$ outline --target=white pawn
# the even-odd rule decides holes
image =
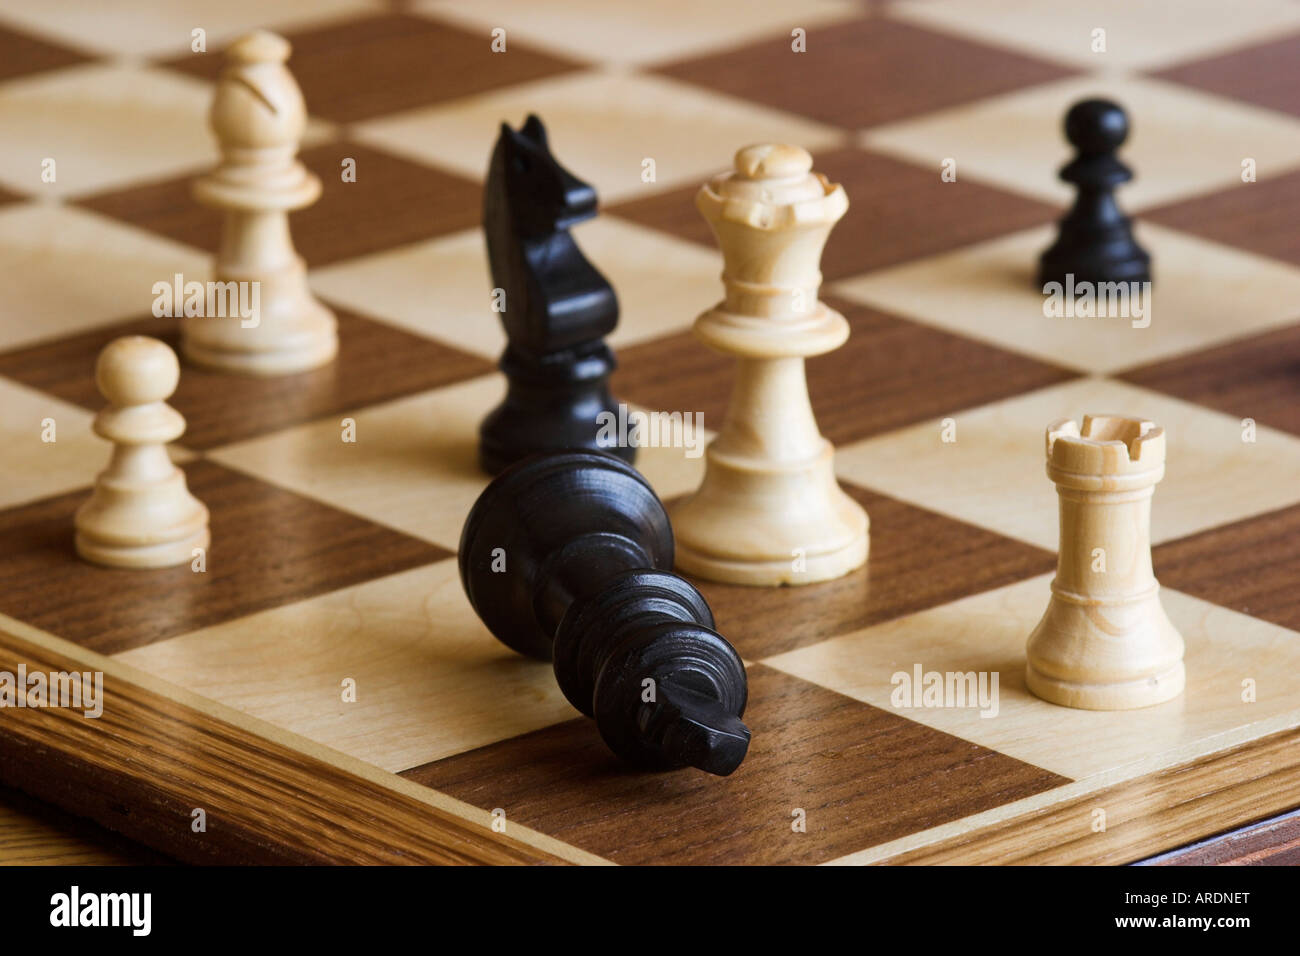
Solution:
[[[194,182],[195,198],[225,213],[220,250],[216,258],[216,280],[225,289],[247,291],[238,300],[253,304],[247,317],[213,301],[216,314],[186,315],[182,320],[182,348],[188,360],[224,371],[254,375],[279,375],[316,368],[333,360],[338,350],[336,317],[308,289],[305,263],[293,247],[287,212],[313,204],[321,193],[321,183],[296,157],[307,119],[302,93],[285,63],[291,50],[288,42],[276,34],[258,30],[236,41],[229,49],[210,113],[210,124],[220,144],[223,159],[216,170]],[[230,301],[230,294],[222,292],[222,302]]]
[[[191,561],[194,548],[207,548],[209,541],[208,509],[189,492],[183,472],[172,463],[165,445],[183,435],[186,421],[166,402],[179,383],[179,364],[175,353],[163,342],[143,335],[117,338],[102,350],[96,365],[96,385],[109,404],[95,419],[94,432],[116,445],[108,467],[97,478],[92,497],[79,508],[75,517],[77,553],[84,559],[102,565],[126,568],[160,568]]]

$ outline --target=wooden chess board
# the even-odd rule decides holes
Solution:
[[[1300,803],[1300,35],[1300,2],[1056,4],[978,0],[675,3],[521,2],[3,3],[0,20],[0,669],[103,671],[103,716],[50,708],[0,710],[0,779],[176,858],[194,861],[784,863],[1132,862]],[[549,668],[498,645],[467,606],[454,556],[465,513],[487,480],[475,468],[476,425],[504,391],[494,364],[502,344],[478,225],[483,175],[499,122],[544,118],[558,159],[599,190],[603,213],[575,234],[622,299],[615,394],[641,408],[702,412],[705,427],[722,421],[731,368],[691,339],[691,321],[720,296],[720,258],[691,200],[696,187],[754,140],[801,143],[852,201],[825,251],[823,295],[851,321],[849,344],[807,367],[814,405],[845,487],[872,517],[869,566],[831,584],[772,590],[699,584],[749,668],[751,753],[733,777],[628,772],[558,692]],[[295,377],[255,381],[184,368],[174,403],[190,425],[175,454],[213,518],[206,572],[96,569],[73,556],[72,514],[106,460],[107,444],[92,435],[95,354],[113,337],[139,331],[176,342],[175,319],[151,317],[153,282],[207,277],[220,223],[189,197],[189,182],[217,159],[205,116],[223,44],[258,25],[284,33],[312,118],[301,157],[325,182],[324,198],[292,220],[315,289],[340,315],[338,364]],[[1033,698],[1023,685],[1024,642],[1047,603],[1057,537],[1055,490],[1042,470],[1045,425],[1092,411],[1150,417],[1168,430],[1168,472],[1154,500],[1154,558],[1166,609],[1186,640],[1187,692],[1160,707],[1114,714],[1064,709]],[[1138,176],[1119,196],[1155,262],[1150,328],[1115,319],[1046,318],[1033,269],[1070,194],[1054,173],[1068,155],[1059,122],[1072,101],[1095,92],[1125,104],[1134,128],[1123,154]],[[893,707],[891,675],[916,669],[999,675],[998,710]],[[665,500],[694,489],[704,464],[679,448],[646,448],[638,463]],[[209,53],[189,52],[193,28],[205,28]],[[507,52],[490,52],[492,29],[506,29]]]

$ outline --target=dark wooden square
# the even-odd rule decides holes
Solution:
[[[825,282],[949,251],[1006,233],[1053,221],[1061,215],[1059,208],[965,179],[943,183],[938,165],[929,170],[880,154],[851,147],[815,155],[813,168],[844,187],[849,199],[849,210],[835,226],[820,262]],[[715,245],[710,228],[693,205],[696,185],[611,206],[608,213],[706,245]]]
[[[427,18],[398,13],[382,13],[284,34],[294,47],[288,65],[302,88],[310,114],[345,124],[413,108],[422,107],[566,72],[581,64],[530,47],[511,38],[506,53],[492,53],[490,31],[474,32]],[[213,80],[223,65],[223,50],[185,55],[162,65]]]
[[[444,549],[341,511],[206,460],[196,460],[185,467],[190,489],[209,509],[212,540],[204,572],[194,572],[189,564],[159,570],[105,569],[80,560],[75,553],[73,515],[90,493],[87,489],[0,511],[0,539],[5,542],[4,560],[0,562],[0,611],[97,652],[113,654],[452,556]]]
[[[170,401],[187,419],[187,429],[179,444],[201,451],[344,411],[349,411],[491,372],[493,365],[484,359],[339,308],[339,357],[334,363],[312,371],[269,378],[239,376],[203,369],[183,361],[180,385]],[[105,405],[94,384],[94,367],[99,352],[109,341],[121,335],[140,334],[161,338],[180,353],[177,319],[149,317],[43,343],[0,355],[0,374],[95,411]]]
[[[1024,55],[883,18],[870,16],[807,31],[807,52],[793,52],[788,34],[733,50],[665,65],[657,71],[672,77],[827,123],[851,129],[877,125],[1066,77],[1074,72]]]
[[[1224,244],[1300,265],[1300,231],[1295,227],[1300,218],[1300,170],[1277,176],[1267,176],[1254,183],[1241,182],[1221,191],[1196,197],[1143,212],[1141,218]]]
[[[1295,64],[1300,61],[1300,32],[1282,38],[1234,50],[1226,53],[1179,64],[1154,73],[1157,77],[1215,94],[1248,102],[1300,116],[1300,94],[1295,85]]]
[[[485,809],[503,809],[507,819],[537,829],[622,864],[815,864],[977,813],[1068,783],[1066,778],[758,664],[750,668],[750,706],[744,716],[754,735],[748,758],[731,777],[719,778],[694,771],[654,774],[632,772],[608,752],[591,720],[575,720],[407,771],[402,775]],[[794,832],[795,810],[806,813],[806,832]]]
[[[866,509],[871,523],[867,565],[833,581],[795,587],[775,588],[749,587],[694,580],[712,607],[718,628],[747,660],[761,659],[1055,570],[1057,556],[1047,551],[841,481],[842,488]]]
[[[1157,546],[1153,551],[1154,569],[1161,584],[1257,618],[1300,632],[1300,504],[1226,525]]]
[[[90,62],[90,57],[32,35],[0,26],[0,81],[7,80],[49,70]]]
[[[327,143],[304,151],[299,158],[322,180],[322,195],[315,204],[290,215],[294,245],[312,270],[337,262],[478,226],[482,216],[482,186],[467,179],[346,140]],[[92,196],[79,203],[89,209],[215,254],[222,238],[222,212],[199,204],[190,193],[195,173],[180,177]],[[341,179],[344,159],[355,160],[356,180],[350,183]]]
[[[807,380],[821,433],[838,446],[888,431],[1074,378],[1076,373],[982,343],[828,296],[825,301],[846,315],[852,330],[845,346],[807,361]],[[704,427],[718,429],[723,420],[734,376],[734,360],[706,348],[688,331],[621,350],[613,386],[618,397],[654,409],[702,413]]]
[[[1119,378],[1242,418],[1253,418],[1257,423],[1300,435],[1300,323],[1234,341],[1208,349],[1178,356],[1124,373]],[[1300,318],[1300,302],[1296,315]]]

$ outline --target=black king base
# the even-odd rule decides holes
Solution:
[[[458,552],[461,579],[472,606],[496,638],[523,654],[553,661],[555,676],[568,701],[594,721],[612,751],[635,766],[652,770],[693,766],[717,775],[728,775],[742,763],[751,735],[741,719],[747,700],[747,674],[736,650],[715,630],[712,614],[700,592],[672,571],[674,540],[664,508],[644,478],[626,462],[600,452],[574,451],[533,457],[514,464],[491,482],[469,513]]]

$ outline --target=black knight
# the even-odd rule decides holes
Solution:
[[[607,384],[616,361],[603,339],[617,326],[618,302],[612,286],[583,255],[568,229],[596,214],[597,199],[594,189],[565,170],[552,156],[542,122],[532,114],[518,132],[503,124],[491,159],[484,202],[484,223],[491,274],[508,344],[499,364],[509,382],[505,401],[485,418],[480,429],[480,464],[493,475],[515,461],[536,452],[575,449],[604,450],[631,462],[635,453],[632,447],[608,447],[597,440],[607,413],[617,418],[617,410]]]

